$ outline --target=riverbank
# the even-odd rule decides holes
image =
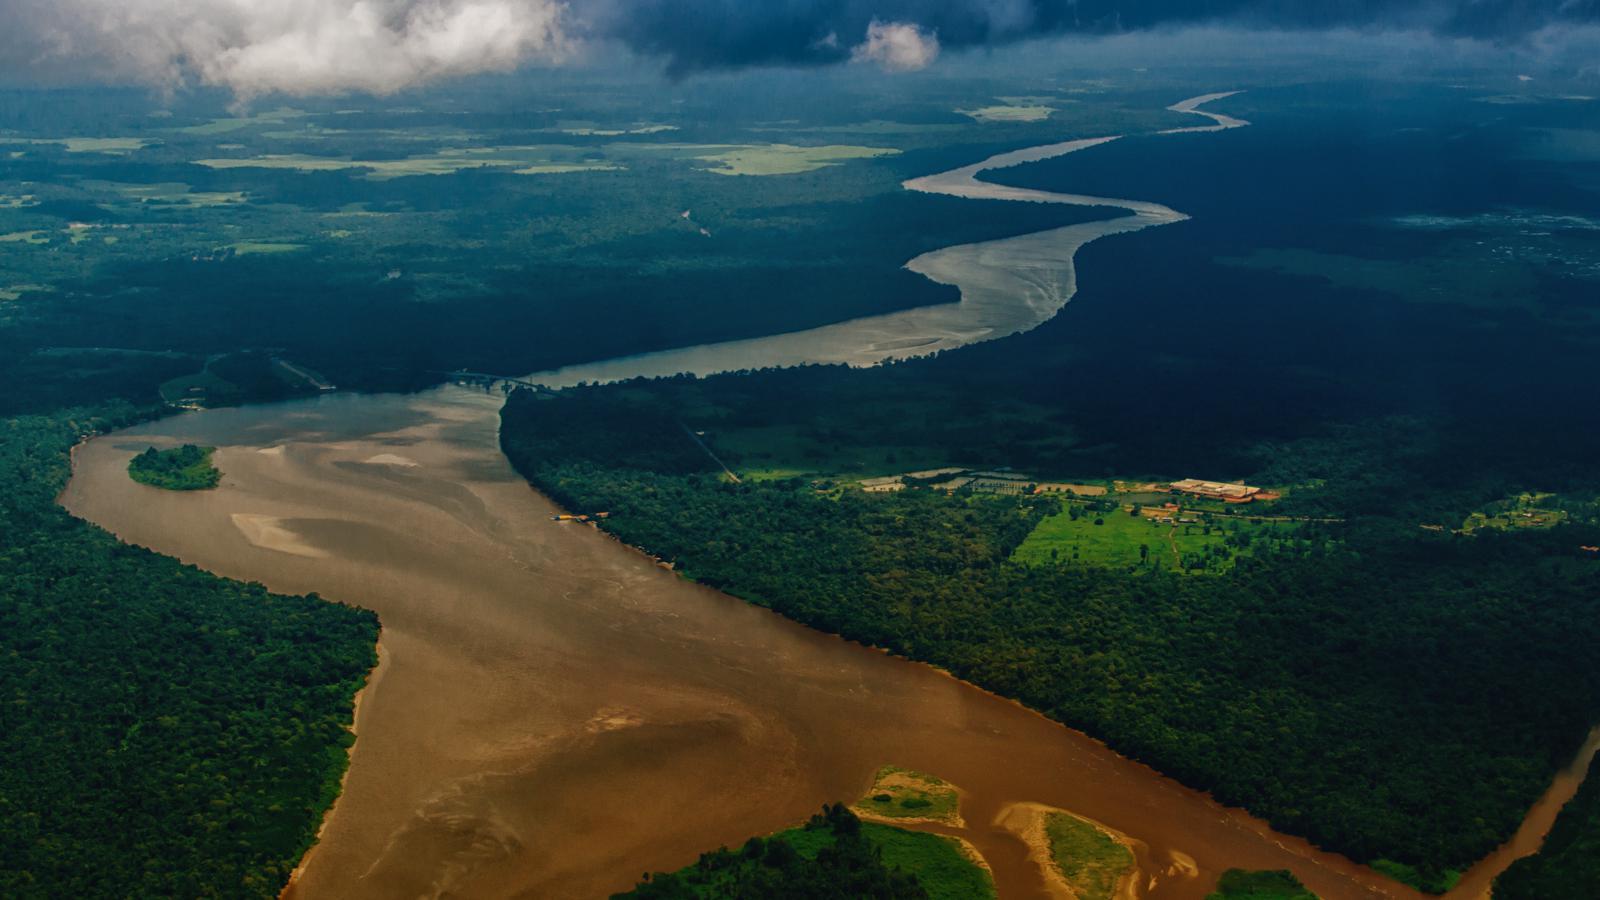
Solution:
[[[339,782],[338,794],[324,813],[312,844],[301,857],[279,893],[280,898],[292,896],[298,881],[311,863],[332,819],[339,809],[339,798],[343,796],[361,730],[361,713],[364,700],[375,692],[388,666],[388,656],[384,647],[380,625],[379,637],[374,647],[378,662],[370,671],[361,689],[356,692],[352,700],[352,710],[349,730],[353,739],[346,751],[347,764]]]
[[[365,692],[345,788],[290,894],[299,897],[376,898],[439,889],[480,896],[531,889],[547,896],[592,896],[625,889],[640,870],[674,870],[707,848],[778,830],[832,800],[856,795],[887,758],[963,786],[968,835],[1006,897],[1042,897],[1043,887],[1022,843],[992,821],[1017,796],[1076,812],[1136,837],[1164,857],[1173,851],[1195,858],[1198,879],[1162,879],[1149,897],[1199,900],[1206,880],[1233,866],[1293,869],[1326,898],[1382,896],[1382,878],[1213,802],[1019,705],[973,688],[943,673],[810,629],[683,579],[597,530],[552,524],[553,507],[513,473],[498,448],[497,407],[481,395],[449,389],[421,396],[334,396],[270,407],[217,410],[152,423],[86,444],[64,502],[119,536],[227,576],[367,607],[382,615],[386,663],[379,691]],[[159,433],[217,445],[230,477],[217,491],[132,502],[125,459]],[[251,544],[230,522],[235,513],[277,516],[321,557],[286,554]],[[416,468],[367,463],[384,452],[404,454]]]
[[[394,662],[352,757],[345,794],[298,886],[302,896],[380,897],[406,893],[593,895],[624,887],[616,873],[680,865],[708,847],[777,829],[862,784],[881,759],[895,759],[969,787],[973,839],[1010,897],[1042,894],[1021,842],[989,822],[1020,795],[1106,822],[1167,858],[1193,857],[1196,878],[1160,880],[1151,897],[1193,898],[1226,867],[1292,868],[1325,898],[1412,895],[1369,871],[1267,828],[1016,704],[925,668],[813,631],[725,595],[669,576],[645,558],[590,530],[550,525],[553,506],[518,479],[498,452],[496,405],[482,397],[446,390],[411,398],[347,396],[253,410],[219,410],[163,427],[239,450],[228,484],[215,498],[162,498],[150,509],[134,508],[102,474],[122,453],[110,442],[96,446],[71,502],[121,535],[235,577],[314,590],[382,612]],[[252,544],[230,526],[233,515],[270,516],[321,555],[299,556]],[[403,454],[415,467],[372,465],[383,454]]]
[[[1187,215],[1156,202],[1013,188],[980,179],[982,173],[1037,162],[1108,145],[1122,138],[1120,134],[1067,141],[1001,153],[974,164],[903,182],[905,190],[969,199],[1052,204],[1125,210],[1127,215],[996,240],[954,246],[925,253],[907,262],[904,268],[960,290],[959,302],[860,318],[808,330],[657,352],[570,366],[528,376],[526,380],[552,388],[687,373],[703,376],[722,372],[816,364],[845,364],[857,367],[925,355],[1028,331],[1056,316],[1077,291],[1074,257],[1084,245],[1104,237],[1185,221]],[[1206,111],[1201,105],[1233,95],[1227,92],[1194,97],[1169,107],[1170,111],[1210,118],[1214,125],[1165,131],[1161,134],[1219,131],[1249,125],[1246,121]]]

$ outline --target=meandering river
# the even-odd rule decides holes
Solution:
[[[1046,883],[1021,840],[995,822],[1016,803],[1043,803],[1091,818],[1135,840],[1141,896],[1199,899],[1226,867],[1291,868],[1324,899],[1412,895],[1370,871],[1266,827],[1013,703],[922,666],[828,636],[680,578],[590,527],[551,522],[552,505],[517,477],[497,447],[499,396],[451,386],[421,395],[343,395],[178,416],[94,440],[80,448],[64,505],[122,537],[217,573],[375,609],[383,619],[382,662],[361,699],[352,764],[343,793],[288,894],[306,898],[475,897],[589,898],[627,888],[645,871],[684,866],[703,850],[795,824],[827,801],[856,798],[885,763],[935,773],[963,789],[964,834],[988,860],[1004,898],[1047,897]],[[978,172],[1105,144],[1105,137],[1024,151],[907,184],[909,189],[1017,200],[1119,207],[1126,216],[927,254],[910,267],[961,288],[962,302],[778,336],[575,367],[535,377],[549,383],[821,361],[859,364],[1016,333],[1050,318],[1073,293],[1072,254],[1087,240],[1182,219],[1160,204],[1023,191],[981,183]],[[126,478],[126,461],[145,446],[186,442],[214,445],[224,481],[216,491],[182,494],[147,489]],[[1245,123],[1196,108],[1210,96],[1173,107],[1213,119],[1201,132]]]

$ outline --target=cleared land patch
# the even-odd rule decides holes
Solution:
[[[1042,105],[997,105],[973,109],[958,109],[955,111],[980,122],[1034,122],[1046,120],[1055,110],[1051,107]]]
[[[168,205],[192,208],[213,207],[248,203],[248,196],[242,191],[194,191],[189,184],[178,182],[168,182],[149,184],[138,184],[86,181],[84,187],[114,191],[133,203]]]
[[[635,135],[646,135],[679,130],[678,126],[663,124],[642,124],[624,128],[608,128],[587,124],[573,124],[557,129],[560,133],[576,136],[598,136],[605,137]]]
[[[280,242],[255,242],[248,241],[233,243],[230,247],[238,256],[291,253],[305,249],[305,245],[296,243]]]
[[[1069,505],[1060,513],[1043,518],[1011,557],[1014,561],[1033,565],[1066,564],[1124,568],[1157,567],[1178,571],[1218,573],[1230,570],[1236,557],[1250,554],[1256,542],[1289,539],[1296,523],[1220,516],[1184,509],[1126,506],[1103,503]]]
[[[12,144],[55,145],[63,147],[68,153],[98,153],[119,155],[131,153],[153,145],[155,141],[142,138],[106,138],[71,137],[59,138],[0,139],[0,143]]]
[[[18,284],[0,289],[0,301],[15,301],[25,294],[33,292],[49,292],[55,290],[51,286],[36,284]]]
[[[1525,492],[1469,514],[1460,530],[1466,534],[1481,529],[1508,530],[1531,528],[1550,528],[1569,520],[1569,511],[1560,507],[1558,495],[1548,493],[1529,493]]]
[[[900,151],[894,149],[847,145],[830,145],[806,147],[783,144],[762,145],[709,145],[702,148],[711,152],[693,154],[693,158],[716,164],[706,170],[715,174],[765,176],[803,173],[839,164],[851,160],[897,155]]]
[[[480,168],[511,169],[517,174],[547,174],[618,169],[614,163],[560,158],[574,155],[574,147],[513,147],[509,146],[442,150],[433,154],[420,155],[397,160],[369,160],[296,154],[265,154],[249,157],[200,159],[195,164],[218,170],[250,168],[278,169],[304,173],[353,170],[366,170],[362,177],[377,181],[414,176],[454,174],[461,171]]]
[[[292,119],[304,117],[309,113],[291,108],[283,107],[276,110],[261,113],[251,116],[214,119],[204,124],[179,128],[175,130],[185,134],[201,136],[225,134],[261,125],[280,125]]]

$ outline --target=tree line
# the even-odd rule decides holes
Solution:
[[[375,663],[376,616],[309,596],[276,596],[258,585],[228,581],[134,546],[68,515],[54,503],[70,474],[69,448],[85,435],[122,426],[149,415],[129,405],[0,420],[0,600],[0,811],[0,895],[17,898],[163,896],[275,897],[311,842],[346,769],[353,696]]]
[[[1600,540],[1595,527],[1577,524],[1531,534],[1440,535],[1393,523],[1352,529],[1339,541],[1255,554],[1217,578],[1006,562],[1046,509],[1033,499],[821,491],[803,479],[726,484],[647,389],[635,383],[624,388],[589,388],[553,400],[513,394],[503,416],[502,443],[513,464],[538,487],[569,508],[611,510],[605,526],[626,541],[676,563],[686,575],[816,627],[947,668],[959,677],[1018,700],[1286,830],[1362,861],[1394,860],[1412,868],[1417,884],[1434,889],[1507,838],[1558,767],[1570,760],[1600,701],[1600,566],[1578,549]]]

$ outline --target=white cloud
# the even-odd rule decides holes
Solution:
[[[565,5],[554,0],[12,0],[30,7],[45,39],[34,44],[30,61],[45,69],[56,63],[89,62],[117,77],[175,86],[191,79],[229,88],[242,97],[272,92],[306,94],[357,91],[387,94],[440,77],[511,69],[528,62],[557,60],[570,49],[563,22]]]
[[[894,22],[888,23],[873,21],[868,27],[865,41],[852,49],[852,60],[856,62],[874,62],[886,71],[895,72],[915,71],[925,68],[937,59],[940,49],[937,34],[925,31],[915,24]]]

